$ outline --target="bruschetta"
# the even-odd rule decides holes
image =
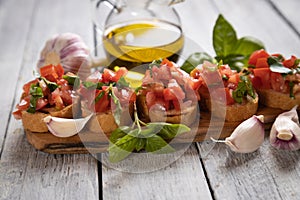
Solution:
[[[31,81],[30,81],[23,86],[23,92],[19,103],[17,104],[16,109],[13,114],[16,119],[21,119],[25,130],[28,130],[32,132],[48,132],[48,129],[43,119],[48,116],[51,116],[65,118],[71,118],[76,117],[73,115],[80,115],[80,104],[78,98],[74,95],[75,91],[73,89],[74,80],[76,77],[75,75],[70,73],[64,74],[64,71],[61,65],[48,65],[40,68],[40,73],[38,77]]]
[[[79,89],[79,93],[81,97],[82,112],[84,117],[91,113],[95,113],[91,120],[87,123],[87,127],[90,131],[95,132],[109,133],[116,129],[119,126],[126,125],[134,123],[131,118],[133,111],[133,102],[135,101],[136,97],[134,90],[130,88],[128,83],[125,81],[124,77],[128,71],[126,68],[122,67],[116,72],[109,69],[104,69],[103,74],[98,71],[93,73],[84,81],[82,81],[81,88]]]
[[[196,67],[190,74],[197,82],[198,91],[201,98],[201,105],[203,110],[208,109],[214,116],[223,118],[227,121],[242,121],[250,117],[257,112],[258,104],[258,97],[247,74],[233,70],[227,65],[223,65],[213,64],[209,62],[205,61],[204,63]]]
[[[286,59],[280,54],[270,54],[263,50],[259,50],[254,52],[253,52],[249,59],[249,67],[248,67],[251,72],[250,76],[252,83],[259,95],[260,103],[268,107],[277,108],[284,110],[288,110],[292,109],[296,105],[300,105],[300,60],[296,56],[292,56],[288,59]]]
[[[196,92],[193,89],[193,82],[189,75],[183,71],[175,64],[166,59],[154,61],[146,72],[144,77],[142,80],[142,85],[138,93],[137,100],[137,107],[139,118],[145,122],[160,122],[179,123],[187,125],[191,125],[196,119],[198,113],[198,101]]]

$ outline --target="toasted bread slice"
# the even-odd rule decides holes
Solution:
[[[300,93],[297,93],[294,98],[291,98],[289,94],[282,93],[271,89],[266,90],[260,89],[261,90],[257,90],[257,91],[259,95],[260,103],[268,107],[277,108],[284,110],[288,110],[292,109],[295,105],[300,105]]]
[[[218,102],[214,102],[213,107],[211,106],[212,104],[210,100],[211,99],[206,99],[207,107],[212,114],[212,115],[220,118],[224,118],[226,122],[227,121],[230,122],[241,121],[245,120],[252,116],[257,112],[258,106],[258,96],[257,94],[255,99],[248,100],[244,100],[243,104],[236,103],[232,105],[225,105]]]
[[[188,126],[192,124],[195,120],[199,112],[198,110],[198,106],[197,104],[193,104],[192,106],[185,108],[179,111],[175,110],[170,110],[166,111],[157,109],[151,109],[149,110],[146,103],[146,99],[145,95],[138,95],[137,98],[137,108],[140,119],[145,122],[164,122],[178,124],[184,124]]]

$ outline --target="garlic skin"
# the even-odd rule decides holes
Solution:
[[[85,73],[89,73],[90,69],[91,61],[89,57],[89,50],[87,46],[79,35],[72,33],[61,33],[63,34],[54,35],[53,37],[46,41],[45,45],[40,54],[40,58],[37,64],[38,71],[42,67],[49,64],[55,64],[53,65],[61,64],[66,72],[71,72],[77,74],[80,67],[80,72]]]
[[[44,122],[45,122],[48,128],[48,129],[54,136],[59,137],[64,137],[62,138],[69,137],[75,135],[83,129],[85,125],[89,120],[91,118],[92,114],[90,114],[90,115],[84,118],[76,119],[72,119],[60,118],[56,117],[48,116],[44,118]]]
[[[272,146],[277,149],[294,151],[300,149],[300,131],[299,120],[297,112],[297,106],[294,107],[294,108],[289,111],[283,113],[279,115],[278,116],[272,126],[270,133],[270,137],[269,139]]]
[[[232,151],[240,153],[250,153],[255,151],[261,146],[264,141],[264,118],[263,114],[258,116],[254,115],[252,117],[244,121],[236,127],[236,128],[233,132],[230,137],[228,137],[223,141],[211,139],[214,141],[217,142],[222,142],[229,146]]]

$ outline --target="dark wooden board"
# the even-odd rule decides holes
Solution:
[[[84,131],[74,136],[66,138],[60,138],[55,136],[50,133],[33,133],[27,130],[25,130],[28,142],[32,145],[37,149],[48,153],[59,154],[82,153],[98,153],[105,152],[108,146],[110,134],[98,133],[88,131]],[[207,113],[202,113],[199,124],[191,126],[191,132],[185,133],[175,138],[171,143],[183,143],[200,142],[205,140],[210,139],[210,137],[216,138],[223,139],[229,136],[233,131],[241,122],[226,122],[218,121],[210,122],[210,115]],[[277,115],[281,113],[283,110],[269,108],[265,107],[260,107],[258,110],[257,115],[263,114],[265,117],[265,129],[269,130],[271,126]]]

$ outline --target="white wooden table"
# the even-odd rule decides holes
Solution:
[[[221,144],[214,147],[206,157],[202,153],[212,143],[208,142],[194,144],[175,162],[159,170],[148,173],[127,173],[109,168],[99,162],[91,155],[52,155],[37,151],[27,143],[20,121],[16,121],[11,114],[20,97],[23,83],[31,79],[39,53],[46,40],[55,33],[72,32],[79,34],[90,47],[94,47],[94,35],[89,0],[0,0],[0,86],[1,90],[0,107],[0,199],[22,199],[26,200],[55,199],[206,199],[300,199],[300,152],[283,152],[275,150],[270,146],[267,137],[263,146],[255,153],[243,155],[230,152],[228,148]],[[292,53],[300,57],[300,23],[299,16],[300,0],[186,0],[186,2],[175,6],[181,17],[184,31],[187,37],[192,39],[210,54],[214,55],[212,44],[212,29],[218,14],[222,13],[234,26],[239,36],[251,35],[260,39],[264,42],[269,52],[279,52],[289,57]]]

